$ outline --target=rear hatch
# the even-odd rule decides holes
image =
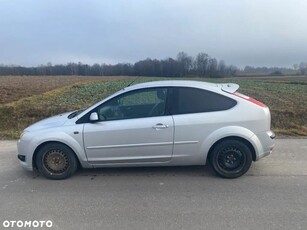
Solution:
[[[254,112],[255,116],[251,121],[251,125],[254,121],[260,121],[256,124],[257,128],[253,127],[253,130],[266,131],[269,136],[273,139],[275,137],[274,133],[270,131],[271,123],[271,115],[268,107],[263,103],[251,97],[245,95],[238,92],[239,86],[238,84],[229,83],[225,84],[218,84],[222,91],[223,91],[230,94],[231,95],[254,105],[256,109],[257,108],[261,109],[264,113],[255,113]],[[248,117],[250,120],[252,116],[253,118],[253,114],[250,114],[246,113]],[[244,107],[248,110],[250,108],[248,107]],[[250,111],[254,111],[256,110],[250,109]]]
[[[220,84],[222,90],[225,92],[229,93],[246,100],[259,106],[265,108],[267,108],[267,106],[263,103],[255,99],[245,95],[238,92],[236,91],[239,89],[239,85],[234,83],[228,83],[224,84]]]

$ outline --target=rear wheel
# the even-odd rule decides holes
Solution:
[[[252,155],[251,151],[247,145],[243,142],[238,140],[234,140],[228,139],[230,140],[225,140],[217,144],[213,149],[210,155],[209,159],[212,166],[215,172],[222,177],[229,178],[236,178],[241,176],[247,172],[251,165],[252,161]]]
[[[65,179],[69,177],[77,170],[78,164],[77,160],[74,153],[70,148],[65,145],[58,143],[50,143],[42,147],[39,151],[36,158],[36,164],[38,169],[41,174],[50,179]]]

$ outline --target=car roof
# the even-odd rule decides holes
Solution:
[[[200,81],[184,80],[164,80],[160,81],[154,81],[136,84],[125,88],[125,90],[131,90],[143,88],[158,87],[188,87],[201,88],[210,89],[208,88],[214,89],[216,90],[219,85],[217,84]]]

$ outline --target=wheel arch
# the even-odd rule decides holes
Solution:
[[[210,148],[208,152],[207,159],[209,159],[210,158],[214,148],[220,143],[226,140],[237,140],[243,142],[250,150],[252,154],[252,160],[255,161],[256,159],[256,152],[254,147],[251,143],[251,142],[246,139],[242,137],[236,136],[228,136],[223,138],[222,138],[216,141]]]
[[[33,168],[37,169],[36,158],[38,153],[43,146],[50,144],[60,144],[65,146],[69,148],[73,153],[78,163],[78,167],[81,167],[82,165],[78,156],[74,150],[70,146],[65,143],[58,141],[46,141],[38,145],[34,151],[34,153],[32,159],[32,164]]]
[[[218,143],[227,139],[234,139],[242,141],[249,147],[252,153],[252,159],[253,161],[257,160],[257,156],[259,152],[260,150],[261,152],[261,146],[258,139],[254,133],[250,130],[244,127],[240,126],[228,126],[224,127],[221,127],[221,128],[214,131],[206,138],[201,147],[202,157],[206,162],[212,150]]]

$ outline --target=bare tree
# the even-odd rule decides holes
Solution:
[[[299,65],[300,74],[304,75],[307,74],[307,62],[301,62]]]
[[[214,77],[218,76],[218,63],[216,59],[214,58],[210,58],[209,61],[209,77]]]
[[[187,54],[184,52],[179,52],[177,56],[177,60],[180,66],[180,76],[184,76],[188,75],[188,74],[192,67],[192,63],[193,61],[192,57]]]
[[[209,55],[205,53],[204,54],[203,52],[198,54],[195,61],[196,71],[199,76],[206,76],[208,71],[209,57]]]

